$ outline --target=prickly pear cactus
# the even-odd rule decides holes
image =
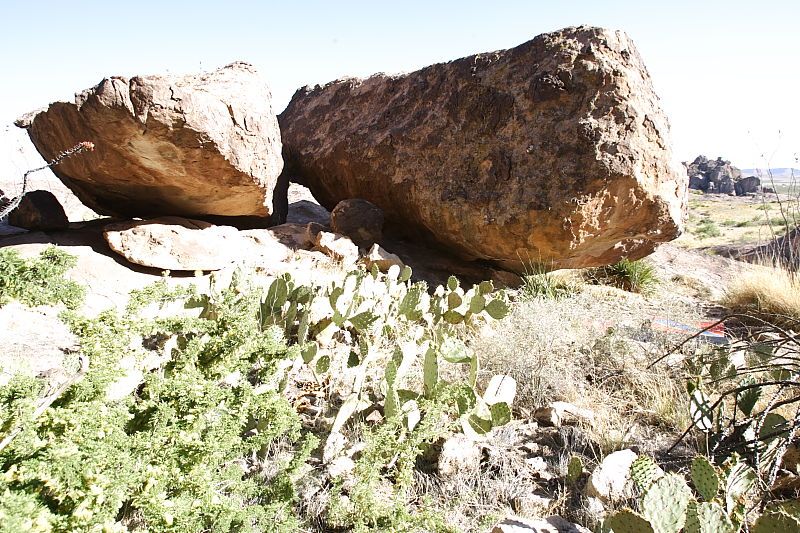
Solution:
[[[583,463],[579,456],[572,456],[568,462],[566,479],[565,480],[568,485],[574,485],[578,481],[580,477],[583,472]]]
[[[736,529],[722,507],[717,502],[702,502],[698,503],[693,501],[688,506],[685,528],[685,533],[735,533]]]
[[[631,477],[638,489],[643,492],[650,488],[651,484],[665,475],[664,471],[648,456],[641,455],[632,463],[630,469]]]
[[[704,501],[709,502],[713,500],[717,495],[720,483],[720,479],[715,467],[703,456],[698,456],[693,461],[691,467],[691,477],[695,488]]]
[[[609,528],[615,533],[656,533],[647,520],[633,511],[628,509],[624,509],[605,520],[604,527]]]
[[[753,533],[786,533],[800,531],[800,521],[797,517],[781,511],[767,509],[756,521],[751,531]]]
[[[669,473],[655,481],[646,492],[642,499],[642,509],[644,518],[649,522],[655,533],[678,533],[683,527],[686,521],[687,509],[692,498],[691,492],[685,480],[680,475]]]

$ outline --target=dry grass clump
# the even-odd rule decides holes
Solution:
[[[664,365],[648,369],[649,363],[667,350],[675,340],[653,329],[648,316],[650,310],[641,307],[643,300],[635,295],[617,294],[604,298],[602,290],[598,288],[556,300],[541,298],[521,301],[498,328],[493,337],[480,339],[475,346],[476,351],[484,354],[484,369],[490,373],[507,373],[516,379],[518,388],[515,406],[523,416],[554,401],[564,401],[595,412],[595,421],[585,429],[603,453],[637,443],[651,448],[660,440],[653,433],[672,435],[687,425],[685,390],[676,370]]]
[[[721,302],[722,305],[732,312],[751,315],[771,323],[778,319],[781,323],[800,320],[800,279],[794,274],[782,269],[763,267],[745,274],[729,286]]]

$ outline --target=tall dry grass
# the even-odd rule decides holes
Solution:
[[[797,275],[784,269],[768,267],[761,267],[744,274],[738,279],[729,285],[720,303],[731,312],[749,315],[768,322],[778,321],[782,323],[800,321],[800,279]]]

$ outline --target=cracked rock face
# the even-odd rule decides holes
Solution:
[[[27,128],[33,144],[46,160],[52,160],[58,153],[83,141],[93,141],[96,150],[66,160],[53,168],[54,173],[87,205],[98,213],[126,217],[148,217],[160,215],[254,217],[267,217],[273,213],[273,192],[282,167],[280,132],[272,107],[269,87],[251,65],[234,63],[210,73],[184,76],[139,76],[128,79],[120,77],[106,78],[96,86],[76,95],[74,103],[55,102],[45,110],[17,121],[18,126]]]
[[[687,193],[687,174],[672,161],[669,127],[645,67],[632,41],[624,33],[580,26],[542,35],[513,49],[471,56],[399,76],[376,75],[367,79],[347,79],[299,90],[280,117],[287,176],[308,186],[316,198],[329,210],[346,198],[363,198],[379,206],[385,213],[387,229],[436,241],[466,258],[486,259],[520,272],[533,261],[554,269],[607,265],[625,257],[636,259],[651,253],[659,243],[672,240],[681,233]]]

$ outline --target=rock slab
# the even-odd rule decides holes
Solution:
[[[135,221],[115,223],[106,226],[103,233],[109,247],[132,263],[148,267],[177,271],[216,270],[223,268],[235,261],[243,242],[237,229],[230,226],[217,226],[206,222],[178,217],[161,217],[144,221]]]
[[[43,111],[22,117],[16,124],[27,129],[32,142],[44,159],[50,161],[62,151],[84,141],[93,141],[96,150],[64,160],[52,170],[82,202],[99,213],[126,218],[171,215],[198,217],[209,215],[236,217],[269,217],[274,210],[273,196],[282,167],[280,132],[271,104],[271,90],[253,67],[245,63],[234,63],[210,73],[182,76],[161,76],[111,77],[76,95],[74,102],[55,102]]]
[[[512,49],[471,56],[399,76],[376,75],[367,79],[347,79],[298,90],[286,110],[279,115],[286,166],[290,178],[308,186],[322,205],[329,209],[346,198],[363,198],[383,209],[388,229],[438,242],[465,258],[486,259],[520,272],[533,261],[554,268],[590,267],[612,263],[623,257],[637,259],[651,253],[658,244],[676,238],[681,232],[687,194],[687,174],[672,162],[669,126],[643,62],[631,39],[622,32],[579,26],[545,34]]]

